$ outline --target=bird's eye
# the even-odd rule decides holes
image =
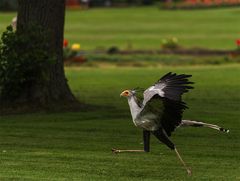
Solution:
[[[125,92],[126,95],[130,94],[128,93],[130,92]]]

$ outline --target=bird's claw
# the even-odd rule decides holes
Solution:
[[[120,153],[120,150],[118,150],[113,148],[111,149],[112,153],[116,153],[114,154]]]
[[[191,169],[187,169],[187,172],[189,176],[192,176],[192,172]]]

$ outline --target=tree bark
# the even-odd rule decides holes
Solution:
[[[63,60],[63,40],[64,28],[65,6],[65,0],[18,0],[19,8],[18,6],[17,27],[17,33],[24,32],[24,27],[32,23],[40,25],[45,29],[49,31],[50,36],[48,36],[49,38],[50,47],[49,54],[54,53],[56,56],[56,62],[49,67],[50,73],[49,82],[47,86],[43,87],[36,82],[31,88],[30,86],[26,94],[21,96],[20,102],[30,103],[32,105],[39,106],[44,106],[63,105],[67,106],[67,104],[77,103],[77,101],[73,95],[67,83],[67,79],[65,78]]]

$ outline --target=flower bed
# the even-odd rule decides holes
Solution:
[[[215,56],[217,55],[222,56],[231,55],[229,54],[239,55],[240,53],[239,51],[235,50],[213,50],[198,48],[194,48],[188,49],[180,48],[178,49],[171,49],[153,50],[130,50],[132,51],[124,50],[118,51],[118,52],[114,54],[118,54],[126,55],[133,54],[170,54],[183,55],[200,56]]]
[[[83,63],[87,61],[87,60],[84,55],[84,53],[85,52],[81,51],[81,47],[80,44],[76,43],[75,43],[70,46],[69,45],[68,41],[65,39],[64,38],[63,45],[63,58],[65,63]]]

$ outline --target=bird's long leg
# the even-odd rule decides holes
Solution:
[[[189,176],[190,175],[191,177],[192,174],[191,169],[187,167],[185,163],[177,150],[175,146],[174,150],[178,158],[186,170]]]
[[[201,127],[206,127],[218,130],[219,131],[225,132],[228,133],[229,131],[230,130],[221,127],[217,125],[206,123],[197,121],[187,120],[182,120],[182,124],[181,122],[180,126],[186,126]]]
[[[112,152],[117,154],[118,153],[131,152],[145,152],[145,150],[123,150],[112,148]]]
[[[183,160],[180,155],[172,141],[170,140],[166,133],[164,129],[160,129],[158,130],[153,132],[153,133],[159,140],[165,144],[172,150],[174,150],[178,158],[186,170],[189,176],[190,174],[191,176],[191,170],[188,168]]]
[[[149,152],[150,150],[150,131],[144,130],[143,131],[143,137],[144,149],[142,150],[121,150],[112,148],[112,152],[114,153],[118,153],[131,152]]]

